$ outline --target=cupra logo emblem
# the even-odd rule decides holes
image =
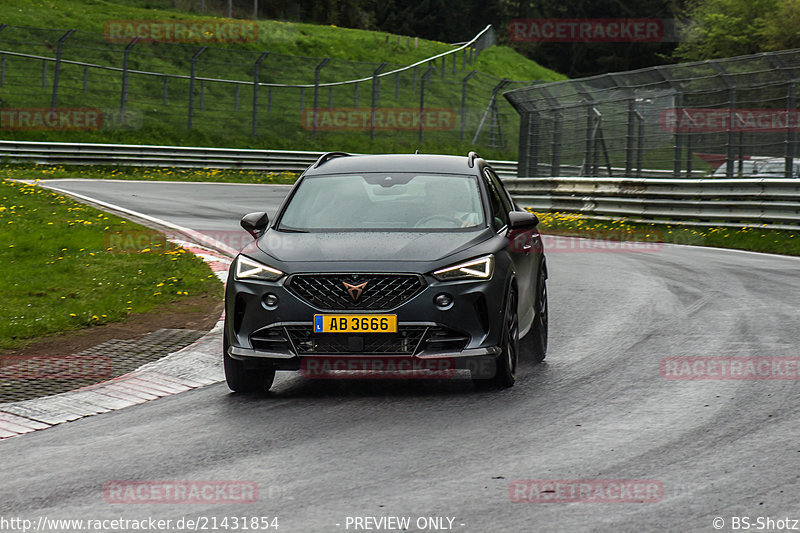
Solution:
[[[357,302],[362,294],[364,289],[368,282],[364,282],[358,285],[353,285],[346,282],[342,282],[345,287],[352,298],[353,302]]]

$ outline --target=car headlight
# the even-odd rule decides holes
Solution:
[[[236,259],[235,270],[235,279],[240,280],[248,280],[277,281],[285,274],[281,271],[241,255]]]
[[[488,279],[492,277],[494,262],[493,254],[482,257],[437,270],[432,274],[441,281],[448,281],[464,279]]]

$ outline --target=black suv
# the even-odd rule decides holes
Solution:
[[[537,363],[546,357],[548,322],[546,281],[547,271],[536,216],[516,206],[492,168],[475,153],[464,156],[426,155],[351,155],[336,152],[323,155],[297,180],[272,222],[263,211],[243,216],[241,226],[256,238],[234,260],[228,276],[224,336],[224,366],[227,383],[232,391],[266,390],[272,385],[276,370],[304,370],[313,378],[317,371],[406,371],[410,376],[468,369],[475,384],[509,388],[514,384],[520,354]]]

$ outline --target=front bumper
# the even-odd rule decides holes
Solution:
[[[247,366],[255,368],[266,366],[270,366],[279,370],[304,370],[315,366],[312,362],[318,361],[335,369],[362,368],[364,361],[368,362],[367,368],[375,368],[377,362],[386,361],[386,366],[405,367],[410,369],[421,368],[444,370],[469,370],[473,376],[493,376],[496,368],[496,359],[500,352],[500,347],[472,349],[459,351],[405,356],[393,354],[383,355],[354,353],[342,354],[310,354],[301,356],[276,352],[271,352],[233,347],[228,347],[228,355],[235,359],[243,361]],[[357,361],[355,367],[349,364],[349,360]]]
[[[430,276],[424,276],[425,285],[416,295],[395,308],[384,311],[348,311],[354,314],[397,314],[399,332],[390,343],[386,334],[313,334],[313,315],[327,312],[313,307],[293,293],[281,279],[277,282],[237,281],[231,273],[226,290],[226,335],[229,356],[253,367],[272,366],[278,369],[300,370],[304,360],[340,358],[386,358],[415,361],[448,361],[452,367],[472,370],[493,363],[500,351],[504,303],[507,281],[496,276],[488,280],[476,280],[441,282]],[[452,296],[452,304],[444,308],[435,306],[434,298],[443,292]],[[277,299],[277,305],[266,305],[264,301],[267,294]]]

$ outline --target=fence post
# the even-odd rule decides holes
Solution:
[[[420,101],[419,124],[419,129],[418,140],[421,144],[423,140],[424,122],[424,100],[426,84],[433,70],[433,66],[430,64],[428,69],[423,75],[421,79],[420,90]]]
[[[628,111],[626,137],[626,152],[625,175],[627,177],[631,177],[633,170],[634,144],[635,124],[635,113],[636,109],[635,94],[632,90],[631,95],[628,101]]]
[[[473,70],[462,80],[461,110],[461,119],[460,140],[463,141],[465,135],[466,113],[466,103],[467,85],[469,81],[478,72]]]
[[[201,80],[200,83],[200,109],[203,110],[205,109],[204,105],[205,87],[205,80]]]
[[[563,118],[563,114],[561,109],[554,111],[554,120],[551,153],[551,176],[556,177],[560,175],[560,166],[562,142]]]
[[[520,116],[520,124],[518,144],[518,157],[517,178],[532,177],[536,175],[531,173],[531,167],[530,162],[537,157],[531,154],[531,139],[530,132],[532,128],[533,116],[533,111],[518,109]]]
[[[89,72],[88,67],[84,67],[83,80],[83,92],[84,94],[88,92],[88,78]]]
[[[55,66],[53,88],[51,102],[51,109],[55,109],[57,101],[57,96],[59,80],[62,52],[63,44],[76,30],[72,29],[67,31],[63,36],[58,39],[57,46],[56,62]],[[43,87],[46,82],[43,70]]]
[[[502,131],[499,125],[499,117],[497,105],[497,94],[504,86],[508,84],[509,80],[504,78],[493,88],[489,103],[482,117],[477,130],[471,143],[476,144],[488,115],[490,119],[490,146],[495,148],[495,130],[498,129],[500,133],[500,143],[503,144],[502,137]]]
[[[444,80],[445,78],[446,64],[446,56],[443,56],[442,59],[441,76],[441,80]]]
[[[685,133],[686,145],[686,177],[691,179],[692,175],[692,169],[693,161],[692,163],[693,153],[693,137],[694,133],[690,131]],[[744,161],[740,158],[740,171],[741,169],[741,165]]]
[[[5,77],[6,57],[4,54],[0,59],[0,87],[4,86]],[[9,25],[4,23],[0,25],[0,32]]]
[[[372,80],[372,90],[371,113],[371,120],[370,139],[374,139],[375,135],[375,127],[376,107],[379,99],[380,87],[380,82],[378,75],[386,66],[387,62],[382,62],[373,73]]]
[[[635,113],[638,120],[637,149],[637,170],[636,177],[641,179],[642,175],[644,140],[644,134],[645,120],[643,115],[637,110]]]
[[[45,89],[47,84],[46,82],[47,68],[47,62],[46,60],[42,60],[42,82],[41,80],[42,89]]]
[[[602,118],[599,111],[596,107],[593,107],[594,117],[594,125],[592,129],[592,151],[591,174],[593,176],[599,176],[599,150],[598,143],[599,145],[598,133],[600,130],[602,123]]]
[[[257,132],[257,119],[258,101],[259,71],[261,62],[269,55],[269,52],[263,52],[255,62],[254,65],[253,92],[252,112],[251,123],[251,135],[256,138]],[[236,106],[238,110],[238,91],[239,87],[237,84],[237,93]]]
[[[190,84],[189,91],[188,127],[191,131],[193,123],[194,99],[194,87],[196,75],[196,65],[198,57],[207,50],[208,46],[204,46],[197,51],[191,58]]]
[[[551,140],[551,164],[550,176],[557,177],[560,173],[561,149],[563,125],[563,117],[562,108],[557,98],[552,95],[546,88],[540,87],[539,89],[545,98],[550,112],[553,117],[553,124]],[[534,80],[535,83],[541,80]],[[539,113],[536,118],[540,117]]]
[[[681,170],[681,166],[682,154],[681,156],[683,138],[679,126],[674,133],[674,144],[673,167],[673,178],[680,178]],[[681,117],[683,116],[683,96],[680,92],[676,97],[676,116]]]
[[[168,76],[163,76],[163,105],[168,105]]]
[[[125,108],[128,96],[128,92],[129,74],[128,70],[129,62],[129,54],[132,48],[140,39],[139,37],[134,37],[126,46],[123,53],[123,66],[120,111],[120,121],[124,120]]]
[[[590,172],[592,156],[593,142],[593,137],[592,132],[594,119],[593,110],[594,109],[593,104],[589,101],[587,108],[587,115],[585,135],[585,144],[584,165],[583,163],[580,175],[585,176],[589,176]]]
[[[793,165],[795,141],[795,132],[793,128],[787,128],[786,134],[785,151],[785,178],[793,178]],[[792,81],[789,85],[788,90],[788,105],[787,107],[789,112],[795,112],[796,106],[796,82]]]
[[[535,110],[528,113],[531,119],[528,125],[528,132],[530,144],[529,157],[528,166],[529,164],[528,172],[529,176],[539,176],[539,171],[538,167],[539,163],[539,139],[540,113]]]
[[[727,161],[726,172],[726,178],[734,178],[735,144],[735,122],[737,93],[735,88],[731,87],[729,91],[729,111],[728,130],[726,152]]]
[[[318,125],[318,108],[319,94],[320,72],[323,67],[330,61],[330,58],[324,58],[316,67],[314,77],[313,123],[313,136],[316,137]]]

